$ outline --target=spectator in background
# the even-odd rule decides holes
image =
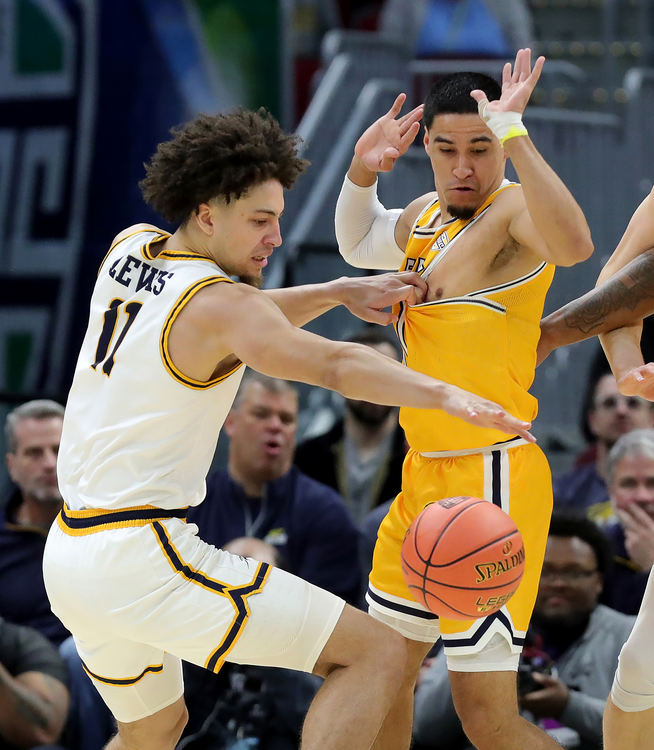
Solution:
[[[533,26],[529,8],[525,0],[386,0],[381,12],[378,29],[383,33],[404,40],[418,57],[478,57],[503,58],[513,55],[518,49],[533,46]]]
[[[638,612],[654,560],[654,429],[638,429],[624,435],[615,444],[609,454],[607,462],[607,479],[612,503],[617,519],[605,529],[613,544],[615,565],[607,588],[605,600],[612,607],[628,614],[634,614]]]
[[[555,478],[553,482],[554,502],[557,509],[570,509],[585,513],[593,520],[602,525],[614,518],[606,480],[606,465],[609,452],[619,437],[635,429],[654,427],[654,410],[649,402],[637,396],[624,396],[619,392],[617,383],[604,356],[600,357],[591,371],[582,408],[582,429],[589,442],[589,450],[585,451],[571,470]]]
[[[207,479],[207,491],[204,502],[189,510],[188,521],[198,525],[202,538],[217,547],[223,547],[227,542],[239,537],[253,537],[264,540],[276,548],[282,567],[294,574],[339,596],[356,606],[359,602],[361,576],[358,565],[358,533],[339,495],[330,488],[306,476],[293,465],[298,411],[298,395],[292,383],[251,372],[245,376],[224,428],[229,437],[228,468],[210,474]]]
[[[326,433],[299,444],[294,461],[299,469],[314,479],[337,490],[357,524],[361,523],[370,510],[396,496],[401,486],[402,465],[406,451],[404,433],[398,422],[398,409],[358,400],[346,399],[343,417]],[[349,337],[346,341],[367,345],[379,352],[395,359],[399,359],[398,343],[378,327],[365,328]]]
[[[56,465],[63,420],[64,408],[58,403],[48,400],[33,400],[19,406],[8,414],[5,425],[6,462],[14,487],[0,516],[0,615],[13,623],[33,627],[58,646],[70,634],[57,617],[52,613],[43,582],[42,561],[47,532],[62,506],[62,498],[57,485]]]
[[[10,623],[0,618],[0,750],[14,750],[18,748],[39,748],[43,750],[61,750],[59,745],[54,745],[60,737],[67,713],[69,697],[66,685],[66,669],[54,646],[35,629]]]
[[[551,523],[537,599],[519,672],[519,701],[522,714],[537,723],[566,748],[578,750],[601,750],[602,715],[622,646],[628,637],[635,619],[598,603],[611,561],[610,546],[605,536],[593,522],[581,516],[553,515]],[[440,653],[424,671],[415,696],[414,736],[417,742],[416,750],[472,750],[464,735],[453,705],[444,655]]]

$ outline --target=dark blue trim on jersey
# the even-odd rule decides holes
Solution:
[[[501,483],[501,451],[492,451],[491,455],[492,457],[492,467],[491,471],[492,475],[491,479],[492,481],[492,502],[499,507],[502,508]]]
[[[101,676],[93,672],[82,662],[84,670],[92,677],[98,681],[107,684],[119,686],[127,686],[132,685],[139,681],[148,673],[160,673],[163,669],[163,664],[159,665],[148,666],[137,676],[133,678],[115,679]]]
[[[196,582],[207,588],[222,594],[227,590],[227,585],[211,579],[207,577],[202,573],[192,568],[182,561],[177,552],[171,543],[168,536],[160,523],[154,522],[152,526],[159,539],[165,553],[174,569],[188,579]]]
[[[221,644],[208,661],[205,667],[214,672],[217,665],[221,665],[223,655],[227,653],[240,633],[246,620],[249,616],[249,612],[245,600],[248,595],[259,592],[268,573],[270,568],[269,563],[261,563],[257,574],[254,581],[248,585],[227,590],[227,594],[232,600],[238,614]]]
[[[435,614],[396,603],[383,598],[376,594],[368,587],[367,596],[377,603],[388,608],[404,614],[411,615],[425,619],[434,620],[440,619]]]
[[[506,615],[503,612],[499,611],[491,615],[485,617],[481,625],[473,635],[467,638],[461,638],[449,639],[446,634],[441,634],[443,641],[443,645],[448,648],[455,647],[464,647],[476,645],[484,634],[488,631],[495,619],[500,621],[506,628],[510,632],[513,645],[520,646],[524,646],[525,638],[516,636]]]
[[[167,510],[165,509],[138,509],[119,511],[99,511],[91,517],[73,517],[68,515],[65,504],[60,513],[61,518],[65,525],[72,529],[82,529],[111,524],[145,520],[149,521],[162,520],[170,518],[186,519],[188,508]]]

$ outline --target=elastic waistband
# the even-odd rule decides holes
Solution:
[[[511,439],[488,446],[484,446],[476,448],[450,451],[420,452],[421,457],[433,458],[452,457],[479,454],[488,454],[495,451],[504,450],[528,443],[523,437],[516,437]]]
[[[59,526],[65,533],[72,535],[83,535],[112,529],[143,526],[158,520],[164,520],[170,518],[186,519],[188,507],[180,509],[164,509],[153,506],[141,506],[115,510],[95,509],[71,510],[65,504],[56,519]]]

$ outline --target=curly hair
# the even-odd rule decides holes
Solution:
[[[202,114],[184,125],[171,129],[172,139],[159,144],[156,152],[145,166],[146,176],[139,184],[144,200],[167,221],[174,224],[184,224],[200,204],[215,198],[221,198],[227,203],[240,198],[252,187],[271,179],[277,179],[284,188],[290,188],[309,163],[297,155],[301,137],[283,131],[275,118],[263,108],[255,112],[243,109],[226,114],[208,115]]]

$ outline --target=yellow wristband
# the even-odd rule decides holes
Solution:
[[[528,135],[527,129],[522,124],[519,126],[511,126],[505,135],[500,140],[501,145],[504,145],[506,141],[515,137],[520,136]]]

